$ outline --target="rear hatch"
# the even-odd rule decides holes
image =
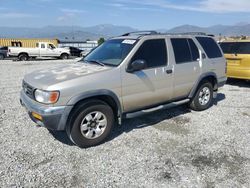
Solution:
[[[241,42],[224,42],[220,44],[223,51],[227,60],[228,76],[239,77],[245,77],[248,71],[250,71],[250,42],[246,42],[245,41]]]

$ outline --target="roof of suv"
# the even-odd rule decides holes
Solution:
[[[147,36],[153,37],[166,36],[170,36],[187,37],[202,36],[207,37],[211,37],[214,35],[207,35],[206,33],[198,32],[181,33],[159,33],[155,31],[135,31],[137,32],[132,32],[124,34],[120,36],[112,38],[113,39],[128,39],[137,40]]]

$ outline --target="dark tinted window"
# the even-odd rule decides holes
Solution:
[[[222,57],[222,54],[217,44],[212,38],[206,37],[196,37],[196,38],[199,42],[203,48],[209,58],[215,58]]]
[[[233,42],[223,42],[225,43],[220,43],[220,45],[222,49],[222,51],[226,54],[236,53],[237,48],[237,44],[239,43]]]
[[[241,42],[239,43],[238,44],[238,48],[236,53],[241,54],[250,54],[250,42]]]
[[[250,42],[222,42],[220,45],[222,49],[225,54],[250,54]]]
[[[136,53],[132,59],[132,62],[136,60],[145,60],[147,64],[147,68],[157,67],[166,65],[167,63],[167,53],[165,39],[155,39],[153,40],[148,40],[143,43]]]
[[[192,39],[188,39],[188,40],[190,47],[192,58],[193,61],[197,61],[197,60],[199,57],[199,51],[197,47],[193,41]]]
[[[186,39],[176,38],[172,38],[171,41],[173,47],[175,58],[177,64],[179,63],[190,62],[192,61],[192,57],[190,52],[188,40]]]

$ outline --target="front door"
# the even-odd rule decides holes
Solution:
[[[122,72],[122,91],[124,111],[127,112],[137,110],[159,104],[172,98],[172,89],[173,85],[172,70],[168,64],[167,49],[165,39],[152,39],[144,41],[137,51],[133,56],[130,62],[131,63],[136,60],[144,60],[146,63],[146,68],[142,70],[131,73],[125,72],[127,71]]]

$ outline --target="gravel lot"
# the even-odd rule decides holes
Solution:
[[[73,60],[65,61],[57,60],[53,61],[15,62],[5,60],[0,62],[0,187],[125,187],[229,187],[250,187],[250,82],[232,80],[223,88],[219,92],[216,104],[208,110],[203,112],[193,112],[182,106],[176,108],[161,110],[125,120],[122,126],[116,127],[109,141],[99,146],[87,149],[81,149],[71,144],[63,132],[57,133],[51,133],[46,129],[36,127],[19,103],[19,93],[23,76],[27,73],[37,69],[46,68],[59,64],[73,62]]]

